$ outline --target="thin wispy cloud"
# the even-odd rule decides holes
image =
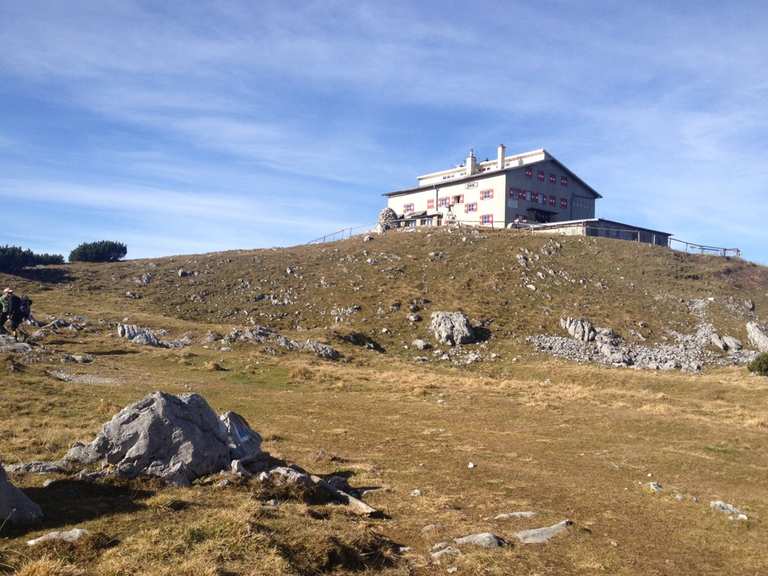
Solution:
[[[374,221],[383,192],[413,183],[416,175],[459,162],[470,146],[489,156],[500,141],[520,151],[545,146],[603,194],[599,214],[670,231],[694,241],[742,246],[750,257],[768,262],[763,225],[768,178],[763,159],[768,137],[768,41],[764,37],[768,11],[760,2],[744,3],[737,11],[723,5],[649,3],[479,2],[468,16],[466,3],[278,2],[204,2],[155,5],[126,1],[76,2],[5,3],[0,9],[0,102],[9,113],[0,125],[2,195],[35,205],[37,219],[55,219],[55,208],[41,209],[42,204],[146,215],[150,221],[162,208],[216,230],[223,219],[281,228],[266,237],[291,243],[305,240],[320,228]],[[185,229],[179,226],[158,245],[177,252],[207,249]],[[239,230],[211,243],[210,249],[264,243],[262,235]]]

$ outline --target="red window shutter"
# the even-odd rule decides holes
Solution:
[[[563,209],[567,209],[568,207],[568,199],[566,198],[561,198],[560,203],[560,207]]]
[[[427,202],[427,209],[434,209],[434,199],[428,199]]]
[[[557,180],[557,179],[556,175],[552,174],[550,174],[549,177],[549,183],[552,184],[556,184]]]

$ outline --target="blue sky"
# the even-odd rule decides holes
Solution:
[[[0,242],[66,254],[79,242],[111,238],[128,243],[129,258],[302,243],[341,227],[373,223],[386,191],[415,184],[415,175],[455,165],[473,146],[481,159],[494,156],[496,144],[504,142],[511,153],[544,147],[603,194],[597,215],[670,231],[686,241],[741,247],[749,259],[768,263],[768,35],[768,5],[762,2],[465,2],[232,2],[0,1]]]

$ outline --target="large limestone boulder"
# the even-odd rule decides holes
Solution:
[[[748,322],[746,325],[747,332],[750,343],[760,352],[768,352],[768,335],[763,327],[755,322]]]
[[[573,338],[585,342],[589,342],[595,340],[597,333],[593,325],[587,319],[579,319],[568,317],[560,318],[560,326]]]
[[[142,475],[154,476],[176,485],[188,485],[197,478],[229,468],[232,460],[246,460],[257,457],[260,453],[261,438],[248,425],[242,417],[230,412],[219,418],[202,397],[196,394],[186,394],[179,397],[161,392],[156,392],[123,409],[105,424],[95,439],[89,445],[75,444],[63,459],[68,463],[85,465],[98,463],[111,467],[118,476],[132,478]]]
[[[449,312],[439,311],[431,314],[431,320],[430,329],[438,342],[453,346],[475,342],[475,332],[466,315],[461,312]]]
[[[2,464],[0,464],[0,524],[7,520],[11,524],[20,526],[33,524],[42,519],[43,515],[41,508],[8,480]]]

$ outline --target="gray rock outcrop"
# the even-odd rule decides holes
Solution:
[[[124,338],[136,344],[152,346],[157,347],[161,346],[159,339],[153,331],[147,328],[140,327],[136,325],[124,324],[121,323],[117,325],[117,333],[119,337]]]
[[[768,352],[768,335],[766,332],[765,328],[756,322],[748,322],[746,325],[747,334],[750,342],[759,352]]]
[[[328,360],[337,360],[340,356],[339,352],[329,345],[321,343],[317,341],[308,339],[300,346],[304,350],[313,353],[320,358]]]
[[[21,490],[12,484],[8,479],[1,463],[0,465],[0,524],[6,520],[13,525],[23,526],[33,524],[42,519],[43,515],[41,508],[24,494]]]
[[[229,412],[218,418],[205,400],[197,394],[186,394],[179,397],[161,392],[156,392],[123,409],[108,422],[89,445],[77,444],[64,456],[65,463],[86,465],[98,463],[111,468],[119,477],[132,478],[143,475],[159,477],[173,485],[188,485],[197,478],[230,468],[231,460],[255,458],[259,455],[261,439],[240,416]]]
[[[597,333],[594,327],[590,321],[585,319],[577,319],[569,317],[560,318],[560,326],[573,338],[585,342],[589,342],[595,340]]]
[[[119,337],[124,338],[135,344],[174,349],[178,349],[192,344],[192,339],[190,335],[185,335],[181,338],[173,340],[161,340],[159,335],[164,335],[166,331],[160,331],[156,332],[140,326],[120,323],[117,327],[117,333]]]
[[[449,312],[439,311],[431,313],[431,320],[430,329],[438,342],[454,346],[471,343],[475,341],[475,332],[466,315],[461,312]]]

